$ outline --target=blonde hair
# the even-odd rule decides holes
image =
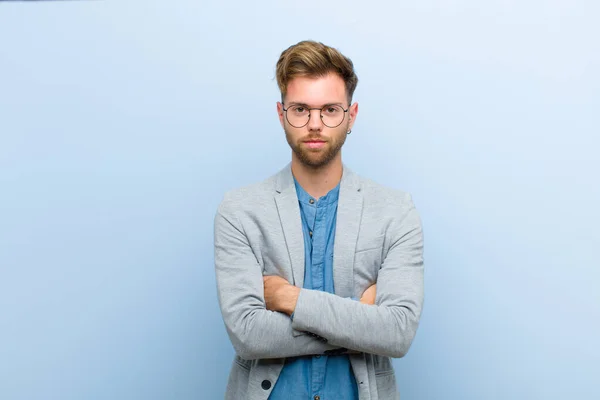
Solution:
[[[352,61],[336,49],[315,41],[302,41],[284,50],[281,54],[276,66],[276,78],[283,100],[287,92],[287,84],[294,78],[299,76],[315,78],[327,76],[330,73],[334,73],[341,77],[344,81],[349,104],[351,103],[352,97],[358,83],[358,79],[355,73]]]

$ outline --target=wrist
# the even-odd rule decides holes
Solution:
[[[294,313],[296,306],[297,300],[301,289],[293,285],[289,284],[284,287],[282,291],[282,295],[280,297],[279,311],[280,311],[290,316]]]

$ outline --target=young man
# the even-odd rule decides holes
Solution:
[[[236,352],[225,397],[232,400],[249,399],[296,400],[397,399],[399,395],[390,358],[405,356],[416,333],[423,302],[423,243],[420,219],[408,194],[386,188],[353,173],[342,163],[341,149],[358,115],[358,103],[352,104],[352,97],[358,81],[351,61],[335,49],[316,42],[303,41],[285,50],[277,63],[276,76],[283,100],[277,106],[278,116],[292,151],[292,163],[264,182],[227,193],[215,216],[215,259],[219,301],[226,328]]]

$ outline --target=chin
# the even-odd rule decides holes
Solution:
[[[306,166],[313,168],[319,168],[323,167],[327,165],[332,161],[327,159],[321,158],[310,158],[308,159],[304,159],[303,162]]]

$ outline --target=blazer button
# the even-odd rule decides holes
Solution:
[[[261,387],[265,390],[269,390],[271,386],[271,382],[268,380],[263,380],[261,384]]]

